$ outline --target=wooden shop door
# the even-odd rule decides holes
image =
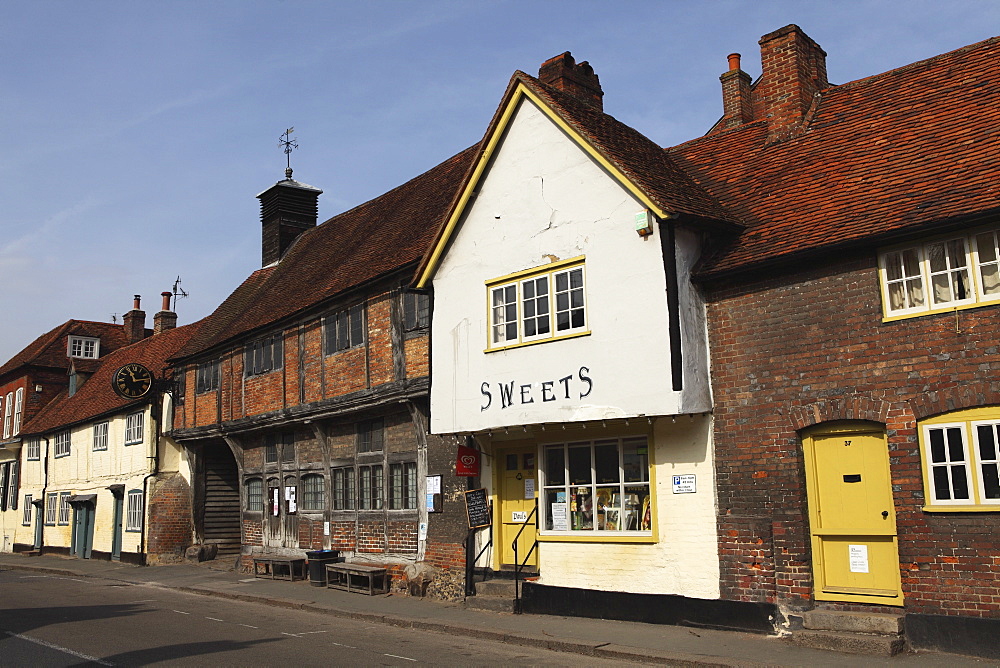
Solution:
[[[537,535],[537,513],[532,516],[537,495],[536,482],[536,446],[532,445],[503,449],[498,451],[498,480],[500,492],[500,506],[499,523],[501,567],[515,567],[515,556],[513,544],[516,537],[518,546],[517,560],[527,566],[536,567],[538,552],[537,547],[525,562],[525,558],[535,543]]]
[[[816,600],[863,602],[885,605],[903,605],[896,528],[887,443],[884,431],[874,429],[869,425],[842,425],[814,431],[804,439],[808,502],[810,515]]]

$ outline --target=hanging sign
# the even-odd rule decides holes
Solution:
[[[463,477],[475,477],[480,475],[480,464],[479,451],[465,446],[459,445],[456,461],[456,476]]]

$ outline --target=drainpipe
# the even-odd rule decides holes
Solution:
[[[45,442],[45,452],[43,466],[43,485],[41,497],[42,505],[40,509],[42,513],[41,532],[41,538],[39,548],[40,554],[43,550],[45,541],[44,539],[45,523],[45,519],[44,515],[46,506],[46,498],[49,476],[48,465],[49,467],[49,451],[50,441],[47,437],[43,437]]]
[[[150,471],[143,479],[142,487],[144,504],[143,511],[144,515],[140,530],[140,549],[144,566],[148,560],[148,551],[146,543],[146,528],[148,523],[149,509],[148,483],[149,479],[158,475],[159,465],[159,459],[158,452],[161,433],[161,425],[160,418],[162,414],[161,405],[165,397],[169,396],[168,391],[154,396],[154,400],[150,404],[150,416],[152,424],[152,433],[147,458],[150,462]]]

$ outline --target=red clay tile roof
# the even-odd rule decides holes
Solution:
[[[452,157],[412,180],[372,200],[336,216],[301,235],[278,264],[256,271],[210,315],[200,333],[175,355],[177,360],[187,358],[281,320],[295,313],[419,260],[431,243],[437,223],[442,217],[475,153],[475,145]]]
[[[982,212],[1000,212],[1000,85],[996,73],[1000,55],[1000,38],[995,38],[882,74],[824,90],[817,110],[803,135],[768,147],[766,122],[757,122],[670,148],[667,152],[702,186],[749,225],[737,241],[704,262],[700,273],[709,276],[755,267],[840,245],[860,244]]]
[[[112,376],[122,365],[133,362],[141,363],[152,371],[157,380],[169,376],[169,370],[165,361],[193,337],[204,322],[203,320],[193,324],[169,330],[124,347],[102,357],[99,366],[93,374],[71,398],[65,391],[44,407],[37,415],[24,425],[21,431],[22,436],[40,434],[57,430],[107,414],[123,410],[132,405],[142,405],[150,402],[148,397],[138,401],[123,399],[112,390]]]
[[[64,369],[69,369],[70,359],[67,355],[67,336],[74,335],[100,338],[100,351],[101,357],[127,344],[123,325],[99,322],[76,320],[70,320],[40,336],[0,367],[0,377],[25,366],[46,367]],[[74,359],[77,368],[83,370],[93,370],[100,362],[96,360]]]
[[[736,218],[730,213],[711,195],[678,166],[672,157],[657,144],[629,126],[568,94],[518,70],[511,79],[511,87],[519,82],[524,84],[550,105],[600,153],[620,170],[653,201],[665,210],[674,213],[687,214],[719,221],[735,222]]]

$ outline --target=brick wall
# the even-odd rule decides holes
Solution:
[[[191,490],[185,478],[179,473],[158,477],[150,482],[148,516],[147,559],[149,564],[182,561],[186,547],[192,545],[193,531],[191,497]]]
[[[885,424],[899,539],[900,564],[906,611],[992,617],[1000,615],[1000,520],[997,513],[926,513],[921,508],[924,496],[916,420],[950,410],[1000,403],[1000,383],[992,381],[1000,367],[997,342],[1000,337],[1000,319],[994,306],[883,323],[882,318],[875,253],[851,261],[811,263],[811,268],[789,275],[715,283],[706,289],[715,405],[715,444],[718,463],[719,543],[722,559],[722,592],[727,599],[775,602],[806,608],[812,595],[810,538],[800,430],[833,420],[867,420]]]

